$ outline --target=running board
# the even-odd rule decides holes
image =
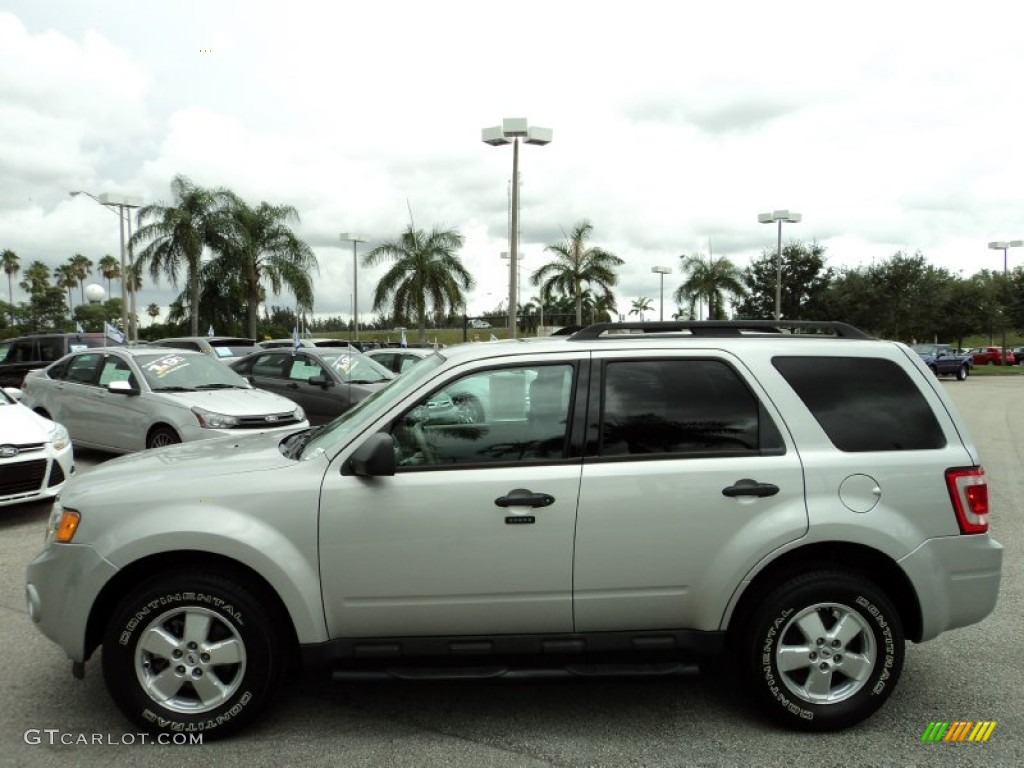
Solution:
[[[497,666],[459,667],[392,667],[377,669],[337,669],[332,672],[333,680],[370,680],[393,679],[412,681],[483,679],[503,678],[508,679],[642,677],[693,676],[699,674],[699,665],[692,663],[671,662],[643,664],[580,664],[561,667],[519,667]]]

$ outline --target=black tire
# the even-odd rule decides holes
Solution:
[[[957,369],[956,376],[956,380],[963,381],[967,379],[969,374],[968,367],[965,365]]]
[[[152,580],[127,596],[114,611],[105,632],[102,657],[103,673],[109,692],[122,711],[140,727],[151,733],[201,733],[214,737],[225,736],[251,723],[279,695],[285,677],[286,661],[285,645],[275,627],[282,625],[268,610],[267,604],[243,586],[215,573],[181,573]]]
[[[939,374],[936,366],[929,366],[930,371],[938,378]]]
[[[147,437],[146,443],[146,447],[151,449],[181,443],[180,437],[172,428],[164,426],[160,426],[153,429]]]
[[[822,570],[791,578],[759,601],[738,646],[744,649],[746,682],[754,698],[766,714],[790,728],[809,731],[832,731],[846,728],[863,721],[883,705],[897,683],[905,659],[905,641],[901,621],[891,602],[876,586],[862,576],[840,570]]]

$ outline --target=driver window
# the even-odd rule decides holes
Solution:
[[[306,382],[310,377],[325,375],[325,372],[319,364],[312,361],[308,361],[297,358],[293,361],[289,375],[290,380]]]
[[[137,382],[131,370],[125,361],[116,357],[110,356],[105,359],[103,367],[100,374],[99,385],[105,387],[112,381],[127,381],[132,388],[138,388]]]
[[[489,464],[560,460],[566,457],[573,376],[573,366],[557,365],[494,369],[465,376],[424,398],[395,422],[392,432],[399,467],[447,468]]]

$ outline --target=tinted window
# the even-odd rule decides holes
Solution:
[[[95,384],[103,361],[103,355],[99,353],[77,355],[71,359],[68,365],[66,376],[66,381],[84,384]]]
[[[875,358],[777,357],[772,360],[775,366],[812,413],[833,444],[840,450],[852,452],[933,449],[945,447],[945,437],[927,401],[902,368],[892,361]]]
[[[599,455],[607,456],[657,454],[779,453],[784,447],[777,429],[756,398],[735,371],[724,362],[713,360],[612,361],[605,366],[603,384],[603,411],[600,426]]]
[[[292,358],[291,353],[270,353],[272,354],[259,355],[252,364],[251,371],[252,375],[276,378],[286,378],[285,369],[289,365]]]

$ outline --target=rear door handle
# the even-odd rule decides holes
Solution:
[[[726,487],[722,491],[723,495],[728,497],[751,496],[762,498],[776,495],[780,490],[778,486],[770,483],[762,483],[752,479],[747,478],[736,481],[734,485]]]
[[[534,493],[527,489],[516,489],[511,491],[505,496],[497,498],[494,502],[496,506],[504,508],[519,506],[524,506],[536,508],[549,506],[555,501],[554,497],[548,494],[540,493]]]

